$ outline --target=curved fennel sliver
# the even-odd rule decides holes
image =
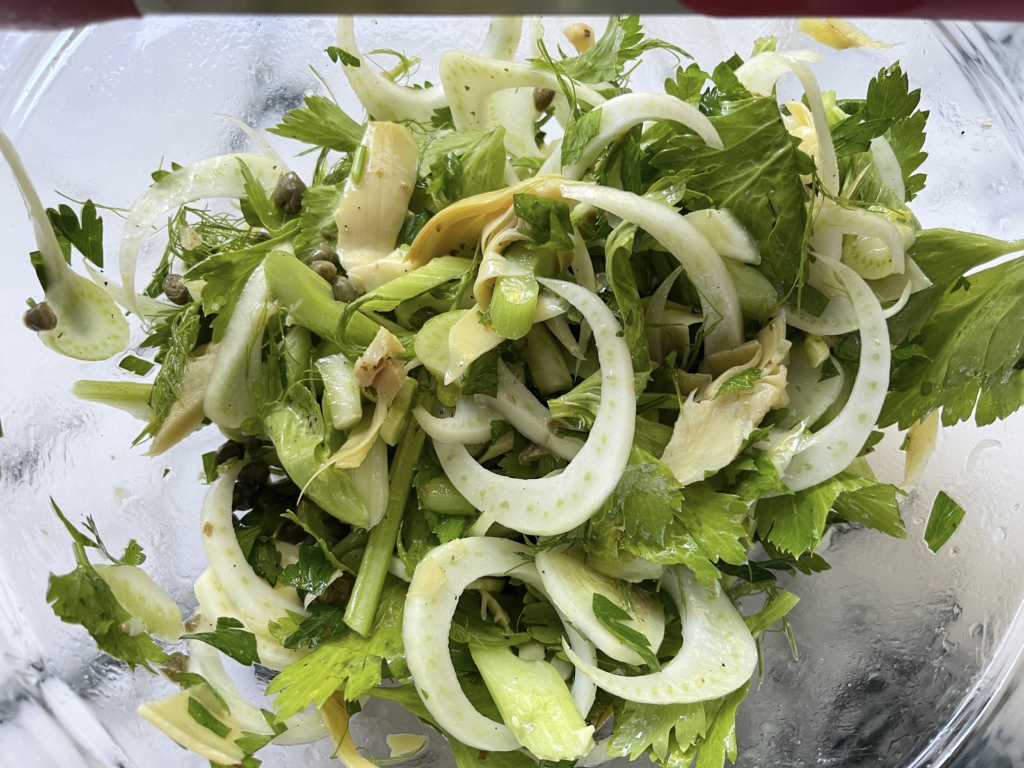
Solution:
[[[580,158],[577,162],[562,169],[563,175],[569,179],[579,180],[611,142],[635,126],[648,121],[671,121],[679,123],[693,130],[712,148],[723,149],[723,144],[717,132],[705,115],[692,105],[667,94],[649,93],[630,93],[617,96],[596,107],[600,114],[600,126],[598,134],[586,145]]]
[[[469,445],[488,442],[492,439],[491,422],[500,418],[495,411],[471,397],[459,397],[454,415],[448,418],[441,418],[430,415],[422,406],[415,407],[413,414],[428,435],[437,443],[454,443]]]
[[[269,315],[275,310],[262,263],[253,272],[242,289],[218,350],[203,399],[204,416],[221,427],[237,429],[248,419],[257,414],[250,390],[261,369],[263,332]]]
[[[203,547],[211,568],[231,601],[243,616],[262,628],[286,615],[287,611],[307,615],[296,594],[288,597],[273,588],[253,571],[239,546],[232,522],[232,498],[234,482],[243,465],[240,461],[237,466],[222,475],[207,493],[202,505],[200,518]]]
[[[477,399],[499,413],[515,429],[533,442],[546,448],[558,457],[571,461],[584,445],[579,439],[559,437],[548,425],[551,419],[551,413],[516,376],[499,359],[498,366],[498,386],[497,397],[477,395]]]
[[[242,694],[225,670],[218,651],[202,641],[190,640],[188,644],[189,650],[189,671],[200,674],[207,682],[226,702],[232,723],[241,731],[271,735],[271,731],[261,711]],[[288,729],[272,741],[279,745],[295,745],[309,743],[324,738],[327,734],[323,716],[315,709],[307,713],[302,713],[286,719],[284,723]],[[198,631],[211,631],[214,627],[212,622],[204,621]]]
[[[403,637],[406,649],[406,660],[420,698],[441,727],[458,740],[474,748],[492,751],[510,751],[520,749],[517,739],[507,727],[480,714],[462,691],[456,671],[451,661],[448,641],[451,622],[461,593],[475,580],[492,575],[509,576],[523,581],[546,595],[539,573],[531,561],[532,551],[524,545],[507,539],[481,537],[468,539],[456,539],[432,549],[418,565],[408,590],[403,617]],[[572,689],[573,698],[580,713],[589,713],[596,691],[586,676],[576,675]],[[597,663],[593,646],[566,624],[567,646],[574,648],[574,654],[587,655],[592,663]]]
[[[41,340],[55,352],[80,360],[105,360],[127,348],[129,343],[129,325],[115,302],[104,289],[78,274],[66,262],[41,200],[21,159],[9,137],[0,129],[0,153],[10,166],[33,228],[37,249],[41,255],[46,299],[56,313],[57,325],[53,330],[38,333]]]
[[[833,421],[809,438],[802,449],[792,457],[782,480],[792,490],[800,490],[821,482],[844,470],[858,455],[878,419],[888,387],[891,356],[888,329],[880,304],[869,286],[853,270],[841,263],[831,263],[831,267],[846,287],[859,323],[861,349],[858,372],[848,401]]]
[[[422,89],[409,88],[387,79],[361,54],[355,37],[353,17],[340,16],[337,25],[337,45],[360,61],[360,66],[342,66],[351,87],[362,105],[376,120],[389,121],[411,120],[424,123],[429,126],[435,111],[446,107],[448,102],[444,89],[440,86]],[[511,60],[518,48],[522,29],[522,17],[493,17],[479,55],[485,58]]]
[[[135,282],[137,263],[143,244],[158,220],[167,213],[189,203],[208,198],[239,198],[245,196],[244,184],[239,161],[244,162],[261,185],[267,189],[273,189],[283,170],[278,164],[262,155],[253,153],[239,153],[212,157],[172,172],[154,184],[134,203],[125,220],[120,246],[119,259],[121,282],[133,304],[133,311],[139,311],[135,305]]]
[[[830,196],[837,196],[839,191],[839,171],[834,145],[826,116],[820,88],[816,77],[805,61],[814,59],[802,50],[790,52],[764,52],[753,58],[748,64],[757,61],[760,68],[769,69],[780,74],[787,69],[793,72],[799,80],[806,94],[811,113],[818,142],[821,167],[819,176],[823,187]],[[757,87],[752,79],[750,84]],[[737,72],[737,76],[741,77],[741,72]]]
[[[448,51],[440,58],[439,73],[456,128],[459,132],[470,130],[487,130],[492,127],[488,107],[488,101],[491,95],[500,91],[518,88],[547,88],[560,94],[561,88],[558,79],[553,73],[536,69],[527,64],[492,60],[461,51]],[[595,106],[606,101],[596,90],[584,84],[573,82],[577,97]]]
[[[635,224],[647,232],[669,251],[683,267],[700,294],[703,312],[711,327],[705,341],[708,354],[734,348],[744,342],[742,313],[734,282],[721,257],[706,238],[676,211],[661,204],[626,191],[590,184],[567,182],[559,186],[564,197],[590,204]]]
[[[820,370],[811,366],[801,344],[797,344],[790,348],[787,370],[786,390],[789,400],[787,407],[788,413],[777,425],[777,429],[773,434],[794,427],[802,422],[805,427],[811,427],[836,400],[841,392],[846,375],[845,370],[841,365],[834,365],[838,374],[824,380],[819,380]]]
[[[434,444],[438,458],[451,483],[482,513],[470,531],[473,536],[484,535],[495,521],[529,535],[555,535],[569,530],[586,521],[611,494],[627,463],[635,427],[635,396],[632,365],[628,347],[613,314],[596,295],[577,285],[559,280],[539,279],[542,285],[569,300],[590,324],[594,332],[602,375],[601,398],[596,418],[585,445],[559,476],[527,480],[497,475],[480,466],[461,445]]]
[[[757,650],[753,639],[743,620],[723,590],[715,596],[696,581],[688,569],[679,566],[668,569],[661,585],[678,606],[682,620],[683,645],[676,657],[659,671],[650,674],[630,677],[606,672],[579,657],[571,647],[563,643],[564,649],[576,668],[607,692],[630,701],[657,705],[705,701],[723,696],[737,689],[749,680],[757,663]]]
[[[208,567],[197,579],[193,587],[202,617],[214,622],[221,617],[232,617],[242,622],[246,630],[253,633],[256,639],[257,649],[261,665],[273,670],[283,670],[287,665],[299,660],[309,653],[309,649],[284,649],[277,640],[270,635],[267,625],[260,625],[244,615],[234,604],[217,579],[212,568]]]
[[[837,290],[834,284],[835,276],[829,265],[838,261],[838,253],[833,257],[819,253],[819,257],[809,266],[809,284],[826,294],[830,300],[820,316],[815,316],[803,309],[790,305],[786,306],[787,320],[788,324],[805,332],[823,336],[840,335],[858,330],[859,323],[852,304],[845,292]]]

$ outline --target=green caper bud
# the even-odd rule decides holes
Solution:
[[[57,324],[57,317],[50,305],[44,301],[33,306],[25,312],[23,319],[24,323],[29,329],[37,332],[53,330]]]
[[[237,482],[248,485],[258,486],[262,486],[269,480],[270,474],[270,468],[268,464],[262,461],[253,461],[242,468],[237,477]]]
[[[412,329],[417,331],[421,329],[426,322],[432,318],[440,314],[438,310],[430,306],[423,306],[415,311],[409,318],[409,324]]]
[[[310,262],[319,260],[328,261],[338,267],[340,267],[340,260],[337,253],[331,245],[325,241],[320,244],[312,253],[310,257]]]
[[[275,206],[286,214],[293,215],[299,213],[306,186],[299,176],[294,171],[282,175],[278,181],[274,192],[273,199]]]
[[[545,88],[538,87],[533,89],[533,101],[536,111],[540,112],[544,112],[551,104],[555,95],[554,90]]]
[[[220,446],[215,455],[215,460],[217,465],[223,464],[231,459],[240,459],[244,458],[245,452],[245,447],[243,443],[229,440]]]
[[[180,275],[170,274],[163,280],[162,289],[167,298],[173,303],[180,306],[188,304],[192,301],[191,295]]]
[[[351,280],[344,276],[338,275],[332,281],[332,288],[334,299],[340,302],[349,303],[357,298],[358,294]]]
[[[354,584],[354,580],[349,574],[343,574],[330,583],[320,598],[320,602],[327,605],[342,606],[347,604]]]
[[[329,261],[321,260],[315,260],[310,263],[310,268],[317,274],[324,279],[330,282],[337,276],[337,269],[335,265]]]

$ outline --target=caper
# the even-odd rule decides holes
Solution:
[[[333,247],[328,242],[322,242],[312,253],[310,257],[311,262],[319,260],[330,262],[336,266],[340,266],[340,262],[337,254]]]
[[[299,213],[306,188],[305,184],[295,172],[288,172],[280,177],[275,188],[273,199],[275,206],[284,213],[291,215]]]
[[[238,482],[242,484],[258,486],[264,485],[269,480],[270,474],[270,467],[266,462],[260,461],[253,461],[242,468],[237,477]]]
[[[329,261],[323,260],[315,260],[310,263],[310,268],[324,279],[330,282],[337,276],[337,269],[335,265]]]
[[[421,329],[426,322],[432,318],[440,314],[438,310],[430,306],[423,306],[414,312],[409,318],[409,324],[412,329],[417,331]]]
[[[188,304],[192,301],[191,295],[180,275],[170,274],[163,280],[162,287],[163,292],[172,303],[181,306]]]
[[[220,465],[225,463],[231,459],[242,459],[245,454],[245,448],[244,444],[231,440],[229,440],[220,446],[216,453],[215,458],[216,464]]]
[[[26,311],[23,317],[23,322],[29,329],[37,332],[53,330],[57,324],[57,317],[50,305],[46,301],[36,304]]]
[[[348,574],[342,574],[330,583],[319,599],[321,603],[328,605],[339,606],[343,606],[347,604],[354,584],[353,578]]]
[[[347,277],[339,275],[332,280],[332,288],[334,299],[340,302],[349,303],[357,298],[358,293],[353,284]]]
[[[289,520],[284,520],[276,533],[276,538],[280,541],[292,544],[300,544],[308,538],[308,533],[299,525]]]
[[[538,87],[533,89],[533,100],[536,111],[540,112],[544,112],[551,104],[555,95],[554,90],[545,88]]]

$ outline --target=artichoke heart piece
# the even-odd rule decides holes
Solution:
[[[335,216],[338,226],[337,251],[346,271],[379,261],[393,252],[405,217],[416,180],[419,148],[411,132],[405,126],[388,122],[369,122],[360,145],[365,149],[361,168],[355,167],[347,182]]]

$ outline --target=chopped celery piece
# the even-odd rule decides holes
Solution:
[[[153,410],[149,404],[153,385],[148,383],[86,380],[79,380],[72,386],[72,394],[82,400],[99,403],[120,409],[143,421],[149,422],[153,417]]]
[[[519,339],[527,335],[531,329],[539,291],[539,287],[535,278],[527,276],[506,276],[497,279],[489,308],[492,328],[499,335],[508,339]]]
[[[778,303],[778,294],[770,282],[755,268],[726,258],[724,262],[734,282],[742,313],[746,318],[756,320],[760,323],[765,323]]]
[[[287,381],[289,385],[307,380],[309,374],[309,366],[312,354],[312,340],[308,329],[298,326],[293,326],[286,333],[284,337],[284,357]]]
[[[342,352],[324,357],[316,362],[316,366],[321,375],[324,385],[324,397],[329,403],[332,423],[335,429],[346,430],[357,424],[362,417],[362,400],[361,389],[355,378],[354,364]]]
[[[293,322],[328,340],[338,344],[341,340],[339,326],[346,304],[334,300],[330,284],[290,254],[279,251],[268,255],[263,264],[269,289],[274,302],[288,313]],[[362,345],[368,345],[377,333],[378,325],[360,313],[354,313],[349,321],[348,330],[349,340]]]
[[[332,466],[320,469],[331,454],[323,443],[326,431],[315,396],[303,386],[296,386],[291,389],[282,402],[274,406],[263,418],[265,426],[285,470],[307,496],[329,514],[354,526],[366,527],[369,522],[368,512],[346,471]]]
[[[433,478],[417,488],[418,497],[422,507],[439,514],[450,515],[476,515],[476,510],[473,506],[451,483],[447,478],[442,475]]]
[[[99,575],[110,588],[120,605],[134,617],[140,618],[145,624],[144,630],[168,642],[176,642],[182,633],[182,613],[177,604],[145,571],[135,565],[119,565],[97,564],[93,566]]]
[[[411,409],[412,400],[418,385],[414,379],[407,377],[391,405],[385,420],[380,429],[379,435],[388,446],[395,446],[406,427]]]
[[[586,754],[593,745],[592,737],[593,727],[586,724],[577,710],[569,690],[554,666],[545,661],[531,661],[520,658],[507,648],[484,648],[469,645],[471,655],[505,723],[521,744],[542,760],[574,760]]]
[[[448,368],[449,346],[449,333],[453,325],[457,322],[466,314],[468,310],[459,310],[442,314],[428,320],[417,334],[415,339],[413,348],[417,357],[430,372],[438,377],[442,377]]]
[[[535,324],[526,337],[526,342],[522,351],[534,383],[541,395],[548,395],[555,392],[569,390],[572,386],[572,377],[561,353],[561,347],[549,330],[542,324]]]

